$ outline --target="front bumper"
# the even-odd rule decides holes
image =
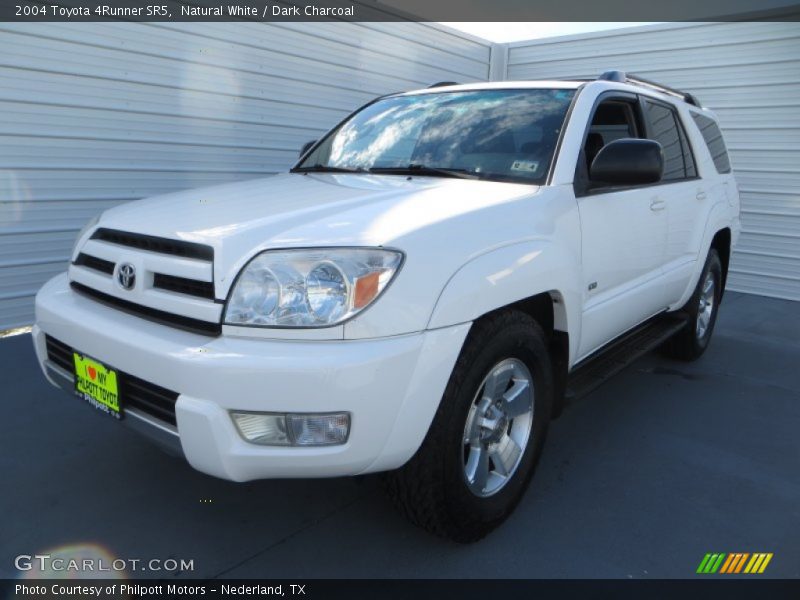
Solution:
[[[52,383],[71,389],[70,373],[55,371],[47,357],[46,334],[127,374],[178,393],[175,409],[177,428],[131,410],[125,420],[163,444],[179,448],[193,467],[214,476],[237,481],[278,477],[320,477],[352,475],[396,468],[408,460],[419,447],[429,427],[467,333],[469,324],[395,337],[368,340],[306,341],[257,339],[226,336],[211,338],[157,324],[103,305],[81,295],[71,289],[65,274],[48,281],[37,296],[33,337],[38,359]],[[266,447],[244,442],[228,415],[231,410],[270,412],[351,412],[351,432],[346,444],[329,447]]]

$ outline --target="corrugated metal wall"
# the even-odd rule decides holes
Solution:
[[[421,23],[169,24],[109,24],[1,23],[0,32],[0,329],[32,323],[32,294],[52,275],[63,270],[77,230],[93,215],[118,203],[169,191],[261,176],[288,168],[304,142],[314,139],[357,106],[382,93],[422,87],[439,80],[476,81],[488,78],[489,44]]]
[[[32,322],[32,295],[47,278],[63,269],[76,232],[92,215],[114,204],[163,192],[259,176],[287,168],[300,148],[356,106],[381,93],[424,86],[438,80],[474,81],[488,78],[491,45],[429,24],[393,23],[197,24],[0,24],[0,330]],[[800,32],[795,23],[717,23],[664,25],[511,44],[508,50],[507,78],[590,77],[612,67],[628,70],[694,92],[719,114],[742,192],[744,233],[733,260],[730,285],[733,289],[800,300]]]
[[[552,77],[594,77],[607,69],[618,68],[695,93],[703,103],[719,115],[742,196],[743,234],[732,261],[729,285],[731,289],[778,297],[800,300],[800,29],[796,23],[744,23],[678,24],[650,26],[633,31],[623,30],[510,44],[508,60],[508,79],[538,79]]]

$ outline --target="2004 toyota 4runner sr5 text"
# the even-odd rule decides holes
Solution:
[[[116,207],[90,222],[78,236],[68,272],[52,279],[38,292],[33,340],[46,378],[183,456],[199,471],[230,480],[353,475],[384,471],[388,493],[411,520],[434,533],[464,542],[480,539],[507,518],[525,491],[542,449],[548,424],[568,398],[580,396],[656,345],[680,359],[696,359],[708,346],[724,289],[731,248],[740,232],[739,196],[717,120],[689,94],[613,70],[595,80],[449,84],[377,98],[348,117],[319,141],[310,143],[290,172],[263,179],[165,195]]]

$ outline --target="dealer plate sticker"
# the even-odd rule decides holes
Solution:
[[[77,395],[99,410],[108,414],[118,419],[122,418],[122,413],[118,390],[118,381],[116,372],[97,361],[74,352],[73,354],[75,370],[75,390]]]
[[[530,160],[515,160],[511,166],[511,171],[519,171],[523,172],[534,173],[538,170],[539,166],[539,162]]]

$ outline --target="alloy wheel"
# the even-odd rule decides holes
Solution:
[[[703,339],[709,328],[715,307],[715,283],[714,274],[709,271],[706,275],[700,294],[698,310],[696,321],[696,335],[698,339]]]
[[[534,392],[533,379],[529,369],[522,361],[510,357],[496,364],[482,382],[473,400],[466,422],[463,439],[463,473],[469,488],[476,496],[487,497],[498,493],[513,476],[521,461],[531,437],[534,407]]]

